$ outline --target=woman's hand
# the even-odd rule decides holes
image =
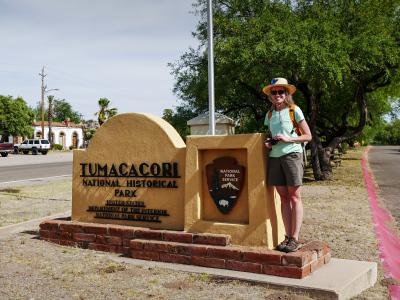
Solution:
[[[271,149],[272,147],[272,145],[270,141],[269,140],[265,140],[267,141],[264,141],[264,145],[268,148]]]
[[[282,142],[290,142],[290,139],[284,135],[282,134],[278,134],[274,136],[274,139]]]

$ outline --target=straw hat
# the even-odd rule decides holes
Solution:
[[[264,93],[268,95],[270,94],[270,91],[272,87],[277,86],[283,86],[287,88],[290,94],[293,94],[296,90],[296,88],[292,85],[288,84],[287,80],[284,78],[274,78],[271,83],[271,84],[263,88]]]

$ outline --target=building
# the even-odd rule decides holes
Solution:
[[[189,127],[190,125],[191,135],[210,135],[209,116],[209,112],[207,112],[194,118],[186,122]],[[233,119],[229,117],[219,113],[215,113],[215,124],[216,122],[215,131],[215,135],[230,135],[235,134],[235,126],[237,122],[233,120]]]
[[[66,118],[64,122],[52,122],[52,144],[59,144],[63,146],[63,149],[68,149],[71,145],[75,148],[82,148],[84,140],[84,134],[83,125],[77,124],[70,122],[70,118]],[[48,121],[44,121],[44,138],[42,132],[42,121],[35,121],[32,127],[34,130],[33,138],[38,139],[49,139],[49,132]],[[20,144],[24,139],[32,137],[27,137],[16,136],[14,139],[14,144]]]

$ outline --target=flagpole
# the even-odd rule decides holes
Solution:
[[[213,27],[212,0],[207,0],[207,20],[208,26],[207,30],[208,34],[208,80],[209,102],[209,129],[210,135],[215,135],[215,104],[214,81],[214,64],[213,41]]]

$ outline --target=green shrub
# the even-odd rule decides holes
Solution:
[[[338,148],[339,152],[343,153],[344,154],[348,153],[347,152],[348,144],[346,143],[341,143],[340,147]]]
[[[54,144],[54,150],[62,150],[63,148],[63,146],[59,144]]]
[[[86,140],[90,140],[96,132],[96,131],[95,129],[91,129],[89,130],[85,130]]]
[[[73,150],[74,148],[73,144],[72,146],[71,144],[69,147],[70,150]]]

